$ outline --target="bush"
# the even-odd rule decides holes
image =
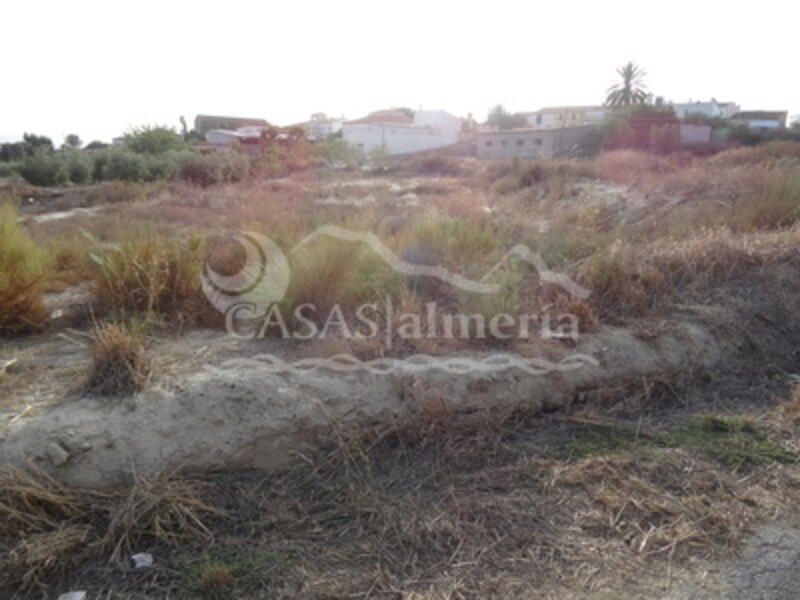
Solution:
[[[200,291],[200,277],[203,261],[203,244],[199,238],[191,238],[185,243],[165,237],[150,231],[144,231],[119,244],[108,246],[94,240],[89,255],[90,260],[89,275],[94,283],[94,291],[99,304],[109,309],[118,316],[143,315],[147,317],[166,318],[181,324],[195,322],[199,319],[207,304]]]
[[[325,166],[335,168],[353,168],[358,166],[364,162],[365,158],[362,151],[341,139],[328,139],[317,144],[316,149],[321,161]]]
[[[133,182],[121,181],[110,181],[99,185],[93,186],[87,191],[86,196],[87,203],[91,206],[128,202],[132,202],[141,198],[144,192],[143,186]]]
[[[413,159],[410,164],[411,171],[423,175],[456,176],[462,175],[463,171],[457,160],[447,157],[446,156],[427,156]]]
[[[6,178],[11,177],[18,174],[20,163],[16,162],[8,162],[6,163],[0,162],[0,178]]]
[[[249,175],[251,166],[249,158],[244,154],[233,151],[223,151],[207,155],[194,155],[185,159],[180,168],[180,177],[187,182],[205,187],[220,183],[227,183],[241,181]]]
[[[125,144],[128,149],[136,153],[159,154],[172,150],[179,150],[185,147],[183,139],[176,131],[171,128],[160,126],[145,126],[140,128],[135,128],[129,131],[125,136]]]
[[[90,156],[83,152],[75,151],[65,153],[65,161],[69,179],[72,183],[81,184],[88,183],[92,178],[94,165]]]
[[[41,303],[42,286],[49,271],[49,263],[46,253],[35,244],[17,222],[16,210],[7,204],[0,207],[0,333],[15,333],[40,323],[48,316]]]
[[[106,155],[102,169],[101,180],[120,180],[138,182],[143,182],[149,180],[149,173],[147,161],[142,155],[123,150],[115,150]]]
[[[20,174],[29,184],[40,186],[50,186],[66,184],[69,180],[69,174],[64,160],[56,153],[42,151],[34,154],[24,159],[19,169]]]

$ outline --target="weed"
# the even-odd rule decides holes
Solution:
[[[663,441],[666,446],[675,446],[699,450],[724,466],[739,468],[747,468],[770,463],[793,463],[797,461],[797,456],[785,450],[770,438],[766,431],[747,419],[736,417],[708,416],[692,420],[668,433]]]
[[[41,291],[50,270],[49,260],[46,252],[35,244],[17,221],[17,211],[9,204],[0,205],[0,334],[16,333],[40,325],[48,316],[41,302]]]

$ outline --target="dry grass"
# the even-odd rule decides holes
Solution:
[[[162,472],[152,476],[136,476],[133,485],[115,496],[113,502],[108,505],[108,526],[100,544],[110,552],[110,560],[117,560],[134,550],[141,540],[157,540],[173,548],[190,540],[211,540],[214,536],[205,521],[210,516],[224,517],[224,511],[209,504],[202,498],[208,489],[201,482],[182,477],[175,470]]]
[[[635,183],[652,174],[672,173],[675,169],[668,159],[647,152],[632,150],[616,150],[602,153],[594,160],[594,168],[600,177],[616,182],[629,184]]]
[[[47,254],[32,241],[24,230],[17,222],[17,211],[9,204],[2,204],[0,208],[0,335],[17,333],[40,325],[48,316],[41,303],[41,293],[50,268]]]
[[[203,263],[203,242],[198,236],[192,236],[185,242],[165,237],[152,231],[144,231],[130,236],[120,243],[110,245],[94,240],[90,252],[89,274],[94,284],[94,292],[100,306],[115,315],[158,319],[175,326],[201,321],[210,308],[200,292],[200,275]]]
[[[151,364],[145,350],[144,337],[138,329],[122,323],[105,323],[96,325],[92,337],[91,353],[92,357],[92,365],[84,389],[86,393],[104,396],[125,396],[139,391],[145,387],[151,375]]]
[[[61,523],[71,521],[84,515],[86,511],[86,507],[81,498],[75,492],[40,470],[35,469],[26,471],[15,469],[0,479],[0,537],[17,538],[28,534],[43,533],[56,529]]]

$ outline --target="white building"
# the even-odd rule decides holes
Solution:
[[[578,127],[586,125],[596,125],[602,123],[612,110],[607,107],[601,106],[561,106],[543,108],[534,112],[522,113],[525,117],[529,126],[539,129],[558,129],[570,127]]]
[[[709,102],[694,101],[690,101],[686,103],[676,103],[672,105],[676,116],[681,119],[693,116],[700,116],[714,118],[729,119],[740,110],[739,104],[731,102],[720,102],[712,98]]]
[[[785,128],[788,116],[788,111],[743,111],[736,114],[732,117],[731,122],[738,125],[744,126],[750,129],[762,131],[767,131],[776,129]]]
[[[315,113],[308,122],[301,124],[304,130],[308,139],[317,141],[326,139],[330,136],[340,132],[345,121],[345,118],[330,118],[324,113]]]
[[[369,152],[375,149],[381,149],[391,155],[406,154],[453,145],[460,140],[462,124],[462,120],[443,110],[416,111],[411,118],[405,111],[395,110],[376,111],[361,119],[345,122],[342,127],[342,137],[348,143],[365,152]]]

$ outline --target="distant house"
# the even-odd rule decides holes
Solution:
[[[205,133],[205,139],[207,143],[207,149],[212,150],[237,149],[252,154],[256,155],[261,152],[262,136],[262,131],[266,128],[259,126],[247,126],[236,129],[214,129],[210,130]]]
[[[334,134],[341,133],[345,118],[330,118],[323,113],[316,113],[312,116],[310,121],[300,124],[304,131],[308,139],[316,141],[323,140]]]
[[[574,127],[586,125],[595,125],[601,123],[611,112],[608,107],[600,106],[563,106],[543,108],[537,111],[522,113],[531,127],[543,129]]]
[[[788,111],[744,111],[736,113],[731,119],[731,123],[735,125],[743,126],[753,130],[764,131],[785,128],[788,116]]]
[[[675,114],[680,120],[694,116],[699,116],[711,118],[729,119],[740,110],[739,104],[731,102],[719,102],[713,98],[709,102],[695,101],[690,101],[686,103],[676,103],[672,105]]]
[[[366,152],[380,148],[391,155],[405,154],[454,145],[461,139],[462,120],[443,110],[417,111],[411,116],[405,111],[392,109],[374,112],[360,119],[344,122],[342,128],[342,137],[348,143]]]
[[[194,129],[199,133],[204,136],[211,130],[235,130],[245,127],[266,127],[270,124],[264,119],[223,116],[197,115],[194,124]]]
[[[555,129],[526,128],[501,131],[479,131],[476,140],[476,154],[479,159],[495,159],[519,157],[524,158],[536,158],[547,157],[567,153],[579,146],[593,130],[591,126],[586,125],[578,127]]]

